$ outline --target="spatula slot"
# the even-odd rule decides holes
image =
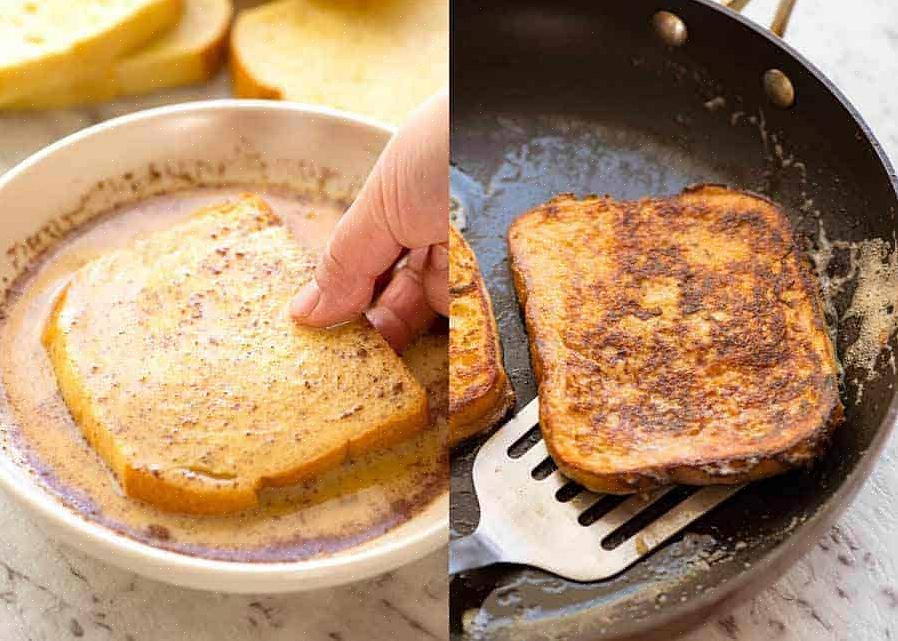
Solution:
[[[528,430],[525,434],[518,439],[508,448],[507,453],[510,458],[516,459],[521,457],[537,443],[541,440],[541,435],[539,425],[535,425]]]
[[[685,486],[676,486],[657,500],[648,504],[646,508],[605,536],[601,543],[604,550],[612,550],[656,521],[697,492],[700,488]]]
[[[651,552],[739,490],[739,486],[681,487],[663,487],[650,492],[625,495],[604,495],[593,493],[564,475],[556,467],[540,434],[538,400],[534,399],[482,445],[474,463],[472,475],[481,509],[481,525],[486,522],[494,544],[509,558],[536,566],[577,581],[594,581],[614,576]]]
[[[555,496],[556,500],[562,503],[569,502],[583,491],[582,485],[581,487],[577,482],[569,481],[557,491]]]
[[[550,457],[545,457],[537,466],[532,469],[531,474],[532,478],[540,481],[546,478],[559,468]]]
[[[578,520],[581,526],[588,527],[603,517],[628,498],[627,496],[611,495],[603,495],[600,499],[585,511],[579,515]]]

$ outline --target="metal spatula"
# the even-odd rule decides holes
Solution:
[[[573,580],[590,581],[610,577],[622,571],[698,518],[737,492],[741,486],[721,486],[698,488],[673,487],[649,494],[623,497],[598,495],[584,490],[561,475],[554,466],[541,439],[528,449],[522,443],[539,421],[536,398],[490,438],[480,449],[474,462],[473,478],[481,513],[479,525],[471,535],[450,542],[450,575],[500,562],[518,563],[535,566]]]

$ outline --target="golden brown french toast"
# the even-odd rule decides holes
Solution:
[[[288,316],[287,305],[297,290],[313,273],[315,257],[300,245],[262,199],[245,194],[237,200],[201,210],[181,224],[146,237],[92,261],[76,272],[58,301],[43,337],[64,399],[86,438],[113,470],[126,494],[171,511],[210,514],[232,512],[255,504],[261,487],[291,484],[337,465],[348,457],[404,439],[429,423],[426,393],[392,349],[365,319],[331,329],[298,327]]]
[[[819,287],[782,211],[765,198],[717,186],[698,186],[673,197],[621,202],[608,198],[561,195],[517,218],[507,234],[517,294],[523,304],[539,391],[541,429],[550,453],[562,473],[597,492],[628,493],[666,484],[730,484],[770,476],[815,459],[842,416],[836,360],[821,308]]]
[[[455,444],[494,425],[514,403],[514,394],[503,367],[501,347],[490,297],[483,281],[475,255],[463,237],[454,226],[450,225],[449,242],[450,276],[449,290],[450,294],[450,443]]]

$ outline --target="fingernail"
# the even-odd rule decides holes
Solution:
[[[431,247],[430,254],[430,263],[432,268],[437,271],[444,271],[448,269],[448,252],[446,247],[442,245],[435,245]]]
[[[291,315],[295,318],[300,319],[308,317],[316,307],[320,299],[321,293],[315,279],[303,286],[299,292],[294,298],[291,303],[290,310]]]
[[[408,333],[404,324],[398,319],[393,311],[385,307],[377,306],[366,311],[365,314],[369,321],[386,340],[395,351],[399,353],[404,349],[408,342]]]

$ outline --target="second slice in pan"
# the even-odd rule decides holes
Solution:
[[[815,459],[841,418],[837,366],[818,297],[818,285],[795,241],[788,219],[778,207],[761,197],[716,186],[700,186],[673,197],[624,202],[606,198],[561,195],[516,219],[508,236],[515,285],[524,308],[534,368],[539,385],[541,429],[549,452],[564,474],[597,492],[628,493],[670,483],[700,484],[739,483],[776,474]]]
[[[480,272],[476,257],[460,232],[450,225],[449,240],[450,274],[449,278],[450,300],[450,443],[455,444],[494,425],[514,403],[514,394],[503,367],[501,347],[491,301]]]

